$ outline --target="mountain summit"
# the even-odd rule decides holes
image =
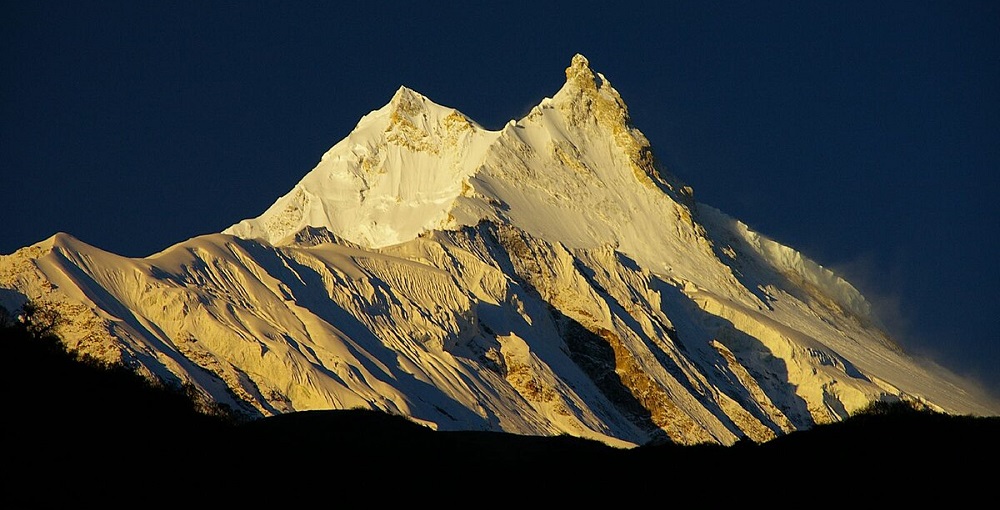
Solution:
[[[223,232],[249,238],[260,238],[279,245],[287,237],[308,226],[326,228],[361,246],[376,248],[414,239],[419,233],[442,227],[455,200],[462,193],[462,183],[475,171],[476,165],[496,135],[483,129],[455,110],[434,103],[425,97],[405,87],[400,87],[387,105],[364,116],[353,131],[324,155],[320,163],[288,193],[280,198],[259,217],[242,221]]]
[[[215,401],[231,405],[254,417],[317,409],[377,408],[441,430],[492,430],[534,435],[570,434],[624,447],[656,441],[731,444],[744,437],[760,442],[822,423],[842,420],[874,401],[908,401],[947,413],[994,415],[1000,406],[942,368],[906,354],[884,333],[868,302],[849,282],[789,247],[781,245],[718,210],[697,202],[692,191],[658,164],[648,139],[632,124],[622,96],[578,54],[566,70],[566,84],[523,116],[494,131],[403,86],[386,105],[368,114],[291,189],[258,217],[242,220],[220,233],[191,238],[145,259],[123,258],[63,234],[0,258],[0,303],[12,310],[28,299],[63,315],[58,331],[69,346],[109,361],[122,361],[151,377],[189,384]]]

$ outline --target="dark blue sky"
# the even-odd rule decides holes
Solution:
[[[1000,2],[694,2],[498,3],[397,3],[275,2],[150,3],[6,2],[0,24],[0,182],[2,186],[0,253],[6,254],[63,230],[101,249],[141,257],[191,237],[218,231],[243,218],[255,216],[293,186],[366,113],[385,104],[399,85],[406,85],[495,129],[559,89],[572,54],[580,52],[616,86],[665,167],[694,188],[696,196],[844,275],[871,299],[902,344],[1000,391],[1000,302],[998,174],[1000,167]]]

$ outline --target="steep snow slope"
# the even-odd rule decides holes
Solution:
[[[288,193],[280,198],[258,218],[241,221],[223,232],[247,238],[260,238],[276,243],[308,226],[325,227],[347,240],[368,247],[379,247],[411,239],[422,232],[439,228],[448,222],[448,213],[452,203],[462,191],[464,180],[475,171],[478,162],[497,134],[481,128],[456,110],[440,106],[408,88],[401,87],[386,106],[363,117],[354,131],[324,154],[320,163]]]
[[[29,298],[60,311],[67,318],[59,330],[70,345],[105,359],[122,360],[152,376],[194,384],[208,395],[258,416],[310,409],[365,407],[403,414],[437,429],[501,430],[525,434],[571,434],[625,446],[657,440],[730,444],[744,435],[758,441],[846,416],[873,400],[907,399],[956,414],[999,414],[1000,406],[941,368],[906,355],[882,331],[863,295],[834,273],[694,199],[692,191],[657,166],[648,142],[630,123],[624,102],[608,81],[577,54],[568,69],[566,85],[523,117],[494,132],[403,87],[385,107],[368,115],[298,185],[257,218],[242,221],[221,233],[191,239],[145,259],[124,259],[62,234],[0,258],[0,304],[13,309]]]

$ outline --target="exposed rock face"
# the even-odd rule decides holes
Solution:
[[[110,361],[122,361],[152,377],[192,384],[210,398],[259,417],[302,410],[364,407],[404,415],[436,429],[492,430],[541,435],[569,434],[626,446],[661,440],[731,444],[743,436],[758,441],[845,417],[874,400],[918,400],[937,409],[964,414],[997,414],[999,407],[939,368],[908,357],[883,333],[863,296],[839,276],[716,210],[697,203],[690,190],[657,165],[648,141],[631,123],[622,96],[578,54],[566,72],[566,85],[523,118],[493,132],[405,87],[385,106],[367,115],[297,185],[260,216],[237,223],[223,233],[196,237],[142,260],[119,257],[62,234],[0,258],[0,303],[12,310],[28,298],[63,315],[59,331],[69,346]]]

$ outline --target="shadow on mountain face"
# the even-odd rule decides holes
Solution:
[[[679,289],[655,277],[651,282],[651,287],[661,295],[661,311],[677,323],[677,344],[687,351],[695,351],[700,354],[689,358],[698,365],[707,379],[736,401],[748,412],[777,434],[782,434],[781,426],[763,409],[763,405],[773,403],[798,428],[808,428],[815,424],[805,401],[795,393],[795,389],[788,381],[788,368],[783,360],[771,354],[770,349],[760,340],[739,330],[731,321],[707,312]],[[737,375],[727,359],[715,348],[710,345],[710,340],[716,340],[725,345],[751,377],[768,402],[758,402],[750,388]],[[732,431],[738,435],[743,435],[735,424],[730,424]]]
[[[671,437],[661,428],[682,412],[666,397],[666,390],[646,373],[632,360],[633,354],[617,332],[598,326],[588,327],[569,315],[552,295],[539,289],[537,285],[548,286],[557,275],[544,273],[540,268],[547,263],[532,247],[546,245],[532,242],[528,233],[516,229],[506,230],[494,224],[483,222],[471,233],[483,239],[491,257],[514,282],[537,302],[542,303],[564,345],[571,361],[577,366],[620,416],[640,433],[643,441],[669,442]],[[635,331],[642,331],[641,325],[593,278],[593,273],[578,259],[574,258],[574,268],[588,285],[605,300],[614,315]],[[620,420],[615,416],[607,416],[611,420]]]
[[[401,368],[400,355],[375,334],[369,325],[365,324],[327,293],[327,283],[323,274],[316,269],[277,248],[267,247],[255,241],[234,239],[234,243],[248,252],[264,271],[278,281],[287,282],[288,298],[352,340],[342,344],[370,375],[380,382],[406,389],[408,393],[417,397],[412,401],[414,414],[436,415],[434,410],[441,411],[459,423],[475,423],[483,419],[457,403],[443,391]],[[378,315],[390,308],[385,299],[394,299],[388,289],[388,284],[373,274],[367,274],[367,283],[382,291],[373,293],[372,301],[366,304],[369,314]],[[321,374],[347,386],[336,374],[321,363],[315,363]],[[286,337],[287,342],[299,351],[317,358],[300,341]],[[336,270],[327,268],[329,278],[344,278]],[[351,286],[352,282],[345,280],[336,280],[335,286]]]
[[[560,335],[568,348],[570,357],[591,380],[599,390],[618,411],[637,427],[652,438],[662,441],[670,441],[669,437],[657,426],[653,419],[653,410],[636,396],[632,388],[625,384],[621,374],[617,373],[618,363],[615,349],[611,342],[613,333],[609,331],[602,335],[591,331],[554,307],[550,307],[550,311],[558,327]]]

